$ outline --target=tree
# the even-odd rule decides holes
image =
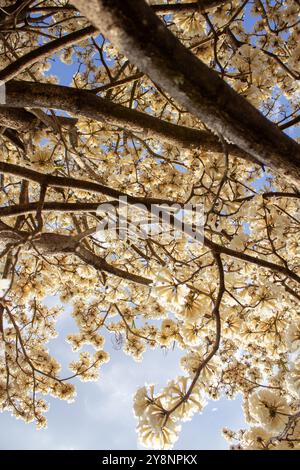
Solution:
[[[151,448],[170,448],[178,437],[181,423],[203,409],[207,400],[242,393],[248,430],[223,430],[236,449],[299,449],[300,445],[300,322],[299,318],[300,282],[299,207],[300,147],[296,137],[300,119],[299,0],[214,0],[190,1],[82,0],[1,1],[0,20],[1,48],[1,185],[0,230],[2,273],[2,294],[0,305],[1,364],[0,369],[0,406],[19,418],[46,426],[47,394],[71,401],[75,395],[74,379],[97,380],[100,366],[110,359],[104,347],[104,336],[113,335],[125,352],[139,362],[146,348],[182,349],[182,375],[169,382],[162,391],[146,385],[137,391],[133,403],[140,442]],[[47,344],[56,334],[55,323],[66,302],[71,303],[78,330],[67,338],[74,352],[81,351],[70,365],[71,376],[62,378],[58,361],[48,353]],[[52,74],[51,63],[73,64],[75,72],[70,86],[60,85],[61,75]],[[62,308],[48,308],[47,295],[60,295]],[[203,227],[195,216],[199,208],[203,209]],[[183,214],[188,218],[185,225],[177,223]]]

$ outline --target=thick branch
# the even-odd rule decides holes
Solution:
[[[22,108],[12,108],[8,107],[0,106],[0,124],[6,127],[20,131],[27,131],[31,128],[37,123],[37,119],[34,115]]]
[[[143,0],[92,0],[88,2],[81,0],[73,0],[73,4],[116,46],[137,66],[156,83],[165,89],[175,100],[200,119],[213,131],[251,155],[260,162],[273,168],[292,181],[298,183],[300,178],[300,145],[286,135],[273,123],[267,119],[245,99],[234,91],[215,71],[211,70],[176,38]]]
[[[289,277],[299,284],[300,284],[300,277],[293,271],[287,268],[283,265],[278,265],[275,263],[268,261],[264,259],[249,255],[243,252],[239,252],[225,246],[219,245],[204,237],[204,245],[208,247],[217,253],[222,253],[231,257],[242,260],[248,263],[257,265],[285,275]]]
[[[57,85],[23,81],[11,81],[6,84],[6,103],[8,107],[22,108],[27,107],[37,107],[62,110],[122,128],[137,133],[140,138],[155,138],[179,147],[196,148],[203,148],[203,150],[222,153],[223,149],[218,138],[209,132],[173,124],[147,114],[127,108],[108,100],[94,95],[88,91]],[[231,155],[252,160],[250,156],[232,144],[229,149]]]
[[[4,128],[6,127],[0,127],[1,130],[0,131],[8,140],[23,151],[25,151],[25,147],[23,143],[20,139],[17,133],[14,129]]]
[[[52,41],[31,51],[27,54],[17,59],[0,71],[0,82],[6,82],[12,79],[38,61],[42,61],[51,55],[56,53],[61,50],[77,43],[92,36],[96,32],[96,28],[90,26],[74,32]]]

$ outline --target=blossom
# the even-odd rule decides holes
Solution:
[[[151,449],[171,449],[177,440],[179,436],[180,426],[173,421],[170,417],[166,424],[162,425],[161,422],[164,418],[160,416],[155,422],[147,420],[143,421],[137,426],[137,430],[140,440],[141,444]]]
[[[198,348],[197,350],[194,350],[189,353],[181,358],[180,364],[183,370],[188,373],[192,378],[198,370],[200,366],[202,368],[200,378],[204,383],[208,383],[214,379],[220,365],[219,360],[215,356],[213,359],[206,363],[204,367],[201,366],[205,359],[205,354],[203,353],[203,349]]]
[[[177,311],[176,314],[179,318],[183,318],[185,320],[189,322],[193,322],[198,320],[202,317],[208,312],[210,311],[210,302],[207,297],[202,295],[197,298],[194,297],[194,295],[187,296],[185,301],[184,308]]]
[[[46,148],[41,148],[38,150],[36,150],[32,157],[32,163],[35,168],[39,170],[46,171],[48,171],[52,169],[52,165],[51,161],[52,153],[49,147],[44,147]]]
[[[234,398],[237,394],[243,395],[243,409],[248,428],[224,432],[236,449],[298,449],[300,436],[299,363],[300,334],[299,307],[299,268],[300,264],[298,174],[289,153],[297,160],[297,129],[300,104],[300,48],[299,7],[294,0],[261,2],[223,1],[201,13],[194,1],[148,0],[148,4],[157,4],[164,27],[158,34],[180,42],[182,60],[196,64],[192,77],[173,60],[172,68],[165,68],[161,84],[160,63],[156,62],[156,76],[152,78],[150,59],[148,75],[137,72],[145,69],[141,50],[130,64],[113,41],[86,38],[70,46],[64,39],[85,29],[86,16],[60,6],[63,2],[39,2],[48,10],[46,21],[34,21],[34,29],[23,27],[24,19],[30,18],[33,2],[22,2],[22,14],[5,14],[12,1],[3,2],[6,32],[0,55],[2,73],[14,71],[16,83],[6,90],[20,106],[16,111],[6,105],[5,86],[0,87],[1,120],[0,249],[0,411],[6,410],[26,422],[35,421],[38,428],[46,427],[47,395],[71,402],[77,394],[72,380],[93,381],[101,379],[101,368],[109,359],[104,339],[118,351],[140,362],[148,348],[172,355],[173,349],[180,353],[181,376],[164,381],[157,392],[152,385],[142,385],[132,400],[141,442],[151,448],[171,448],[178,437],[181,423],[202,411],[206,399]],[[67,318],[70,310],[75,329],[66,333],[72,356],[69,372],[65,374],[52,341],[71,323],[56,321]],[[59,61],[61,73],[68,63],[79,64],[69,87],[60,87],[61,78],[52,64]],[[205,70],[201,61],[208,65],[202,103],[197,99],[196,68]],[[152,208],[167,200],[170,219],[156,217],[153,224]],[[50,45],[48,59],[30,63],[32,52],[38,56],[44,44]],[[112,228],[98,231],[100,221],[114,222]],[[284,127],[294,134],[294,142],[281,134]],[[192,227],[206,237],[190,237]],[[202,228],[199,218],[199,207],[206,217]],[[147,33],[147,21],[137,25]],[[261,127],[256,124],[257,109],[260,113]],[[268,122],[279,124],[274,133]],[[179,227],[174,218],[190,225]],[[52,40],[56,38],[54,51],[51,56]],[[160,360],[152,368],[163,368]],[[148,44],[155,49],[155,37]],[[13,31],[20,26],[22,35]],[[250,151],[250,159],[242,149]]]
[[[203,20],[200,14],[196,12],[196,13],[187,16],[182,14],[176,15],[175,14],[174,20],[176,25],[187,33],[191,35],[194,34],[199,34],[203,32]]]
[[[61,382],[55,382],[52,388],[51,394],[56,397],[66,400],[69,402],[73,402],[75,395],[76,397],[76,393],[74,385],[68,382],[64,383],[65,382],[59,383]]]
[[[242,324],[241,318],[239,316],[236,311],[232,313],[229,311],[225,316],[225,318],[223,318],[223,329],[224,335],[228,336],[229,337],[234,338],[236,334],[240,331]]]
[[[289,407],[285,399],[281,397],[279,393],[271,390],[264,389],[254,393],[250,395],[249,402],[249,410],[251,415],[260,423],[268,427],[268,429],[276,431],[281,430],[288,421]]]

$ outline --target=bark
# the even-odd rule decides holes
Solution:
[[[82,116],[124,129],[137,134],[137,136],[144,139],[155,138],[175,146],[223,153],[223,147],[218,137],[209,132],[170,123],[142,112],[130,109],[103,98],[94,95],[88,91],[64,86],[24,81],[11,81],[6,84],[6,106],[12,108],[37,107],[63,110],[78,116]],[[253,160],[251,156],[242,151],[236,146],[230,145],[228,149],[231,155],[249,160]]]
[[[91,251],[82,246],[78,249],[76,253],[77,257],[83,261],[87,264],[94,267],[96,269],[102,271],[102,270],[116,276],[139,284],[146,285],[146,286],[151,284],[153,280],[122,270],[115,266],[107,263],[105,259],[100,257],[95,256]]]
[[[92,0],[88,2],[84,0],[73,0],[72,3],[134,64],[167,92],[182,106],[205,123],[209,129],[218,135],[222,135],[227,141],[233,143],[260,162],[280,172],[282,176],[297,184],[300,178],[300,145],[286,135],[219,77],[217,73],[209,68],[178,40],[143,0]]]
[[[145,285],[150,285],[152,280],[121,269],[108,263],[107,262],[104,257],[98,256],[91,251],[78,244],[78,240],[74,237],[53,233],[43,233],[33,240],[28,239],[31,234],[27,232],[16,231],[2,223],[0,225],[0,245],[4,244],[5,247],[9,244],[25,244],[24,250],[34,253],[36,249],[37,255],[52,256],[62,254],[68,254],[73,255],[82,261],[100,271],[104,271],[113,275],[129,281]]]
[[[20,149],[24,152],[25,150],[25,146],[19,137],[17,132],[13,129],[9,129],[4,127],[0,127],[0,133],[4,135],[13,145]]]
[[[5,6],[1,6],[0,15],[0,28],[14,27],[19,24],[23,22],[26,16],[26,8],[23,9],[22,6],[26,7],[26,2],[23,0],[18,0],[11,5]]]
[[[198,0],[190,3],[184,2],[173,3],[163,4],[154,4],[150,6],[156,13],[166,15],[164,14],[183,13],[192,13],[196,11],[208,11],[219,6],[230,2],[230,0]],[[76,8],[71,5],[66,5],[62,7],[55,7],[45,6],[33,7],[28,10],[31,12],[43,12],[41,13],[60,11],[72,11]]]
[[[25,132],[34,127],[37,123],[37,118],[29,112],[22,108],[13,108],[0,106],[0,125],[13,129],[20,131],[24,131]]]
[[[22,132],[42,127],[46,127],[46,124],[38,119],[36,115],[33,114],[34,110],[33,108],[31,112],[27,111],[23,108],[17,108],[7,107],[0,104],[0,125],[12,129]],[[55,121],[63,127],[69,128],[73,127],[77,123],[77,119],[71,118],[64,116],[55,116]],[[49,116],[50,120],[53,116]]]

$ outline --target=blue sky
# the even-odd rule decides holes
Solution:
[[[77,395],[75,402],[70,404],[56,399],[50,399],[50,409],[47,415],[49,428],[37,431],[34,424],[27,424],[13,417],[7,412],[1,413],[0,424],[0,449],[91,449],[102,450],[143,449],[138,444],[135,430],[136,422],[132,409],[132,398],[136,389],[146,383],[156,383],[159,387],[165,385],[167,381],[182,373],[178,366],[180,355],[178,351],[170,351],[166,354],[162,351],[148,351],[144,356],[144,360],[140,363],[135,362],[121,351],[116,350],[108,336],[105,347],[111,356],[110,362],[102,366],[99,382],[83,383],[76,381]],[[184,423],[180,437],[174,449],[225,449],[229,446],[220,433],[223,426],[238,429],[244,425],[240,396],[235,400],[211,401],[201,414],[195,416],[191,422]],[[76,357],[64,339],[68,333],[77,331],[70,314],[70,308],[66,307],[57,324],[60,335],[50,345],[50,349],[63,364],[63,372],[67,372],[67,364]],[[49,305],[54,302],[47,300]]]
[[[82,383],[76,380],[77,394],[75,402],[71,404],[50,398],[50,410],[47,414],[48,428],[37,432],[34,424],[27,424],[10,416],[7,411],[0,416],[0,449],[130,449],[139,448],[135,431],[136,422],[132,410],[132,398],[136,389],[146,383],[157,383],[159,388],[181,373],[178,365],[180,354],[177,350],[169,351],[167,355],[162,351],[147,351],[142,363],[136,363],[121,351],[114,348],[110,338],[107,338],[105,349],[111,354],[111,361],[102,367],[99,381],[94,383]],[[239,396],[236,400],[222,399],[208,404],[202,414],[196,415],[191,422],[184,423],[180,437],[174,449],[228,449],[228,444],[221,435],[222,426],[237,429],[245,426],[241,405],[242,400]],[[59,337],[50,346],[53,353],[63,364],[65,371],[67,363],[75,359],[70,347],[64,339],[68,333],[77,331],[70,314],[70,308],[66,307],[58,322]],[[69,66],[61,63],[56,58],[49,73],[58,75],[62,85],[69,85],[77,64]],[[294,137],[292,129],[289,134]]]

